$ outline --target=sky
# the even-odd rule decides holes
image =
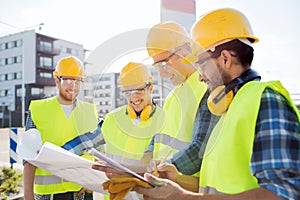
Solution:
[[[116,49],[120,44],[125,45],[133,43],[140,38],[138,38],[128,41],[123,36],[127,33],[132,36],[132,32],[144,31],[156,24],[160,22],[160,0],[67,0],[0,0],[0,36],[14,33],[22,30],[26,30],[36,28],[37,32],[54,37],[78,43],[83,45],[85,49],[90,50],[91,55],[100,46],[102,48],[112,46]],[[235,8],[243,12],[248,18],[252,26],[255,36],[261,40],[254,45],[255,55],[252,67],[261,73],[263,80],[280,79],[284,85],[291,93],[300,93],[300,59],[298,58],[300,50],[300,29],[299,24],[300,14],[299,9],[300,5],[300,1],[296,0],[250,0],[196,0],[196,20],[201,15],[211,10],[224,7],[228,7]],[[147,56],[144,50],[128,52],[128,56],[121,55],[109,63],[124,63],[131,59],[141,59]],[[102,51],[101,57],[110,59],[107,53],[115,50],[107,48],[108,52]],[[40,23],[44,23],[41,30],[37,30]],[[108,45],[107,41],[114,41],[113,45]]]

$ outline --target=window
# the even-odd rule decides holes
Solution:
[[[0,81],[5,81],[6,79],[6,75],[4,74],[0,74]]]
[[[16,57],[16,63],[22,63],[22,56],[20,55]]]
[[[72,49],[72,54],[76,56],[78,56],[78,50],[76,49]]]
[[[63,46],[59,47],[61,48],[61,52],[63,53],[67,53],[67,48]]]
[[[0,97],[12,96],[11,90],[9,89],[5,89],[7,90],[0,90]]]
[[[52,43],[51,43],[47,41],[42,41],[38,42],[40,43],[41,50],[50,51],[52,51]]]
[[[22,72],[17,72],[16,75],[16,79],[22,79]]]
[[[41,72],[40,75],[40,77],[47,78],[52,78],[52,74],[51,73]]]
[[[48,68],[52,68],[52,59],[48,57],[41,57],[39,58],[40,60],[40,67]]]
[[[11,97],[12,95],[12,90],[11,89],[7,89],[6,92],[6,96],[7,96]]]
[[[23,43],[22,39],[20,39],[16,41],[16,47],[21,47]]]
[[[66,53],[71,54],[72,53],[72,49],[71,48],[67,48]]]
[[[5,50],[6,45],[4,44],[6,43],[1,43],[0,46],[0,50]]]
[[[31,88],[31,94],[34,95],[38,95],[43,94],[44,90],[43,92],[43,88]]]
[[[0,90],[0,97],[5,97],[5,90]]]
[[[4,66],[6,64],[5,59],[5,58],[1,59],[0,60],[0,66]]]
[[[15,47],[15,43],[16,42],[12,41],[7,43],[9,44],[7,45],[8,49]]]
[[[17,97],[22,97],[22,88],[18,88],[16,92]]]
[[[7,80],[14,80],[15,74],[14,73],[11,73],[7,74]]]
[[[13,64],[14,62],[14,57],[9,57],[11,58],[7,58],[7,64]]]

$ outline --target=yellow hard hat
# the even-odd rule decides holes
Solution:
[[[120,74],[119,86],[123,86],[122,87],[140,84],[145,83],[153,83],[153,79],[148,69],[144,64],[140,63],[129,62],[121,71]]]
[[[234,39],[248,39],[250,43],[258,42],[258,38],[253,36],[253,32],[249,22],[245,15],[235,9],[225,8],[223,9],[219,9],[211,12],[202,16],[193,26],[191,30],[191,35],[194,42],[198,43],[199,49],[197,50],[206,50],[214,47],[229,40]]]
[[[151,57],[180,46],[187,43],[191,45],[191,40],[186,30],[180,25],[174,22],[163,22],[165,23],[160,23],[153,26],[148,33],[146,45],[148,53]]]
[[[83,71],[83,65],[81,61],[77,58],[73,56],[68,56],[70,57],[65,57],[59,60],[56,66],[56,68],[52,75],[55,77],[64,76],[77,77],[84,78],[85,76],[84,72]]]

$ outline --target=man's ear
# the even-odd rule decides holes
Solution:
[[[58,78],[56,77],[54,77],[55,83],[57,88],[59,86],[60,82]]]
[[[232,61],[232,57],[229,51],[227,50],[222,50],[221,55],[221,59],[222,59],[221,61],[225,68],[230,68]]]

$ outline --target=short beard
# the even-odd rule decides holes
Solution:
[[[76,95],[72,95],[71,99],[70,97],[69,99],[68,96],[63,93],[60,91],[59,90],[59,94],[61,98],[65,101],[71,101],[73,104],[76,100]]]
[[[228,73],[223,69],[221,67],[219,63],[217,63],[217,67],[221,76],[223,82],[222,84],[226,85],[231,82],[231,77],[229,73]]]

